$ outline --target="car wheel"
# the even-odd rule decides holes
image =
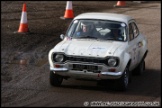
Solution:
[[[133,71],[134,75],[142,75],[144,73],[145,67],[145,61],[143,59],[134,71],[134,73]]]
[[[129,70],[128,66],[127,66],[124,71],[120,79],[116,80],[116,84],[115,82],[116,88],[115,89],[122,91],[123,91],[127,90],[129,82],[130,82],[129,79],[130,81],[129,74]]]
[[[63,77],[59,75],[53,73],[53,71],[50,71],[50,84],[53,86],[60,86],[63,80]]]

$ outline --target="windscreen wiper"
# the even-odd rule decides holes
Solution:
[[[82,36],[79,38],[93,38],[97,39],[97,37],[93,37],[88,35],[89,36]]]

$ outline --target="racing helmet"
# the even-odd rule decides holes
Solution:
[[[81,28],[83,31],[83,27],[86,27],[87,31],[89,31],[93,30],[93,26],[94,28],[93,23],[89,22],[82,22],[81,24]]]

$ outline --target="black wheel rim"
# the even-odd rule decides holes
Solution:
[[[58,82],[62,82],[63,78],[62,77],[58,77]]]
[[[124,82],[126,88],[128,84],[129,75],[128,77],[128,69],[126,67],[124,74]]]

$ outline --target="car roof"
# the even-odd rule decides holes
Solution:
[[[127,24],[128,24],[128,21],[133,19],[134,20],[132,17],[127,15],[114,13],[101,13],[95,12],[92,12],[88,13],[84,13],[79,15],[74,18],[74,20],[77,19],[94,19],[109,20],[114,21],[123,22]]]

